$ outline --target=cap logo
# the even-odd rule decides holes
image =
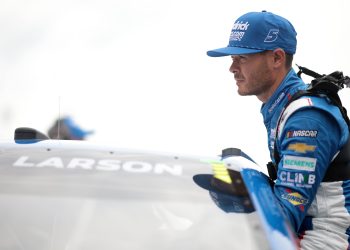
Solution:
[[[246,31],[248,29],[249,23],[247,22],[243,23],[242,21],[237,21],[239,22],[234,23],[232,30],[237,30]]]
[[[279,31],[278,29],[271,29],[268,34],[264,41],[265,42],[273,42],[277,40]]]
[[[241,41],[243,37],[249,26],[249,22],[242,23],[244,22],[240,21],[236,21],[238,22],[234,23],[230,37],[230,41]]]

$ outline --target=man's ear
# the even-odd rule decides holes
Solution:
[[[286,55],[285,51],[283,49],[279,48],[278,48],[274,50],[273,53],[274,66],[277,67],[285,67]]]

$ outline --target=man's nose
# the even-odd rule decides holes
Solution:
[[[238,70],[238,66],[237,62],[233,61],[235,62],[232,62],[230,67],[229,70],[231,73],[236,73]]]

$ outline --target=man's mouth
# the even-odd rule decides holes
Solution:
[[[235,80],[237,85],[241,84],[244,80],[243,78],[235,78]]]

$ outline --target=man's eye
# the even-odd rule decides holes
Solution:
[[[241,64],[242,63],[245,63],[246,62],[248,58],[245,56],[240,56],[239,60]]]
[[[248,57],[243,55],[239,55],[235,56],[232,56],[232,61],[236,63],[243,63],[247,61]]]

